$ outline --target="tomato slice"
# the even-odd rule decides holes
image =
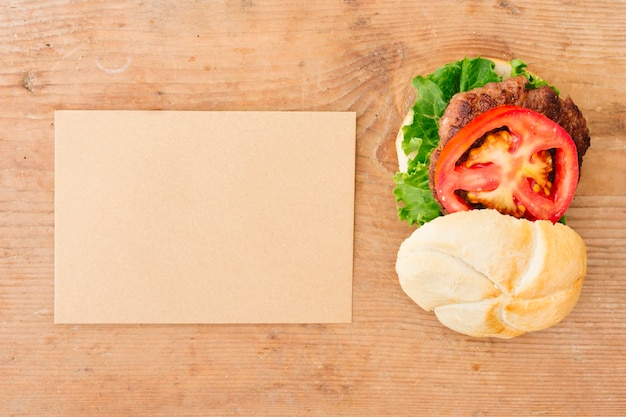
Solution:
[[[555,222],[561,218],[571,203],[578,183],[579,171],[577,149],[570,135],[559,125],[544,115],[522,107],[506,105],[496,107],[476,117],[451,138],[443,148],[436,162],[433,183],[438,199],[448,213],[476,208],[493,208],[503,213],[532,220],[543,219]]]

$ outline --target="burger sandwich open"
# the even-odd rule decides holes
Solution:
[[[569,97],[563,98],[556,87],[528,70],[522,60],[503,61],[478,57],[465,59],[445,65],[429,75],[415,77],[416,101],[409,111],[396,140],[399,169],[395,177],[395,195],[400,219],[419,226],[401,247],[396,267],[402,287],[409,296],[426,310],[434,310],[441,322],[454,330],[474,336],[511,337],[552,326],[565,318],[577,302],[586,272],[586,248],[582,239],[565,222],[565,214],[573,199],[580,177],[583,157],[590,144],[589,130],[580,110]],[[432,234],[442,233],[427,253],[420,242],[432,242]],[[461,246],[473,245],[473,251],[457,250]],[[492,254],[489,260],[479,259],[482,253]],[[520,250],[501,251],[512,245]],[[521,258],[520,251],[531,255]]]

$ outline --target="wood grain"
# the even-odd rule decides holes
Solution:
[[[122,1],[17,0],[5,3],[0,18],[0,398],[1,416],[176,416],[298,415],[475,416],[621,416],[626,414],[626,289],[626,145],[624,120],[626,97],[626,2],[615,0],[602,2],[542,1],[315,1]],[[354,321],[351,325],[53,326],[54,146],[53,110],[57,109],[280,110],[349,110],[358,112],[355,215]],[[552,329],[507,341],[471,339],[444,329],[431,314],[423,312],[401,292],[393,267],[398,246],[412,229],[397,220],[392,192],[396,161],[392,142],[413,96],[410,79],[450,61],[477,54],[502,58],[521,57],[538,73],[572,96],[586,115],[592,132],[592,146],[585,160],[580,188],[568,216],[570,225],[582,235],[589,248],[589,269],[581,300],[568,319]]]

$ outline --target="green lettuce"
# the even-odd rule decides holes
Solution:
[[[510,63],[512,68],[511,73],[511,78],[520,75],[525,76],[528,80],[526,87],[530,89],[535,89],[544,86],[549,86],[558,95],[560,94],[558,89],[544,80],[531,73],[527,69],[527,65],[522,60],[516,59],[510,60]]]
[[[448,64],[425,76],[416,76],[411,83],[417,91],[417,98],[412,108],[413,119],[411,124],[403,127],[404,138],[402,142],[402,149],[409,159],[407,172],[399,172],[394,175],[395,185],[393,193],[398,204],[398,216],[409,223],[421,225],[441,215],[440,209],[429,187],[429,173],[430,155],[439,143],[438,122],[454,94],[483,86],[488,83],[503,80],[494,70],[495,63],[489,59],[479,58],[466,58],[460,61]],[[519,60],[513,60],[514,71],[529,77],[523,62]]]

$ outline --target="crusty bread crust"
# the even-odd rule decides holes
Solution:
[[[542,220],[533,222],[501,214],[494,210],[470,210],[441,216],[422,226],[403,242],[398,253],[396,268],[401,286],[407,295],[425,310],[434,312],[441,323],[457,332],[476,337],[511,338],[529,332],[542,330],[552,326],[564,319],[577,304],[586,273],[587,253],[583,239],[567,225]]]

